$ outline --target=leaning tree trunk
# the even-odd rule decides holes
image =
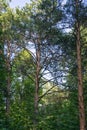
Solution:
[[[85,125],[85,113],[84,106],[83,91],[83,86],[82,75],[81,60],[81,47],[80,32],[80,27],[79,14],[79,10],[80,12],[79,7],[79,0],[76,0],[76,38],[77,52],[77,63],[78,67],[77,71],[78,75],[78,95],[79,109],[79,114],[80,126],[80,130],[86,130]]]

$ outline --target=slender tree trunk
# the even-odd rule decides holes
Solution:
[[[10,94],[11,80],[11,71],[10,58],[10,43],[11,42],[7,41],[7,53],[6,62],[7,76],[6,80],[7,82],[6,95],[6,125],[7,129],[9,127],[8,124],[9,126],[9,122],[10,108]]]
[[[85,123],[85,113],[84,106],[83,91],[83,86],[82,75],[81,60],[81,49],[80,34],[80,26],[79,15],[78,17],[79,13],[79,0],[76,0],[76,38],[77,52],[77,59],[78,71],[77,69],[78,73],[78,95],[79,109],[79,114],[80,126],[80,130],[86,130],[86,129],[85,126],[86,128]]]
[[[40,44],[39,40],[37,40],[36,49],[36,71],[35,84],[35,97],[34,110],[35,114],[34,121],[34,130],[37,130],[38,120],[38,108],[39,94],[39,88],[40,74]]]

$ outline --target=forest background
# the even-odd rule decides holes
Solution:
[[[11,8],[10,0],[0,0],[0,130],[86,130],[87,128],[86,124],[87,124],[87,76],[87,6],[86,1],[80,0],[66,0],[66,2],[59,0],[32,0],[28,3],[27,3],[22,7]]]

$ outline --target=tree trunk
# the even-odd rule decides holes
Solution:
[[[80,33],[80,26],[79,15],[78,17],[79,13],[79,0],[76,0],[76,38],[77,52],[77,63],[78,67],[77,71],[78,75],[78,95],[79,109],[79,114],[80,126],[80,130],[86,130],[86,129],[85,126],[86,128],[85,123],[85,113],[84,106],[83,91],[83,86],[82,75],[81,60],[81,48]]]
[[[7,51],[6,64],[7,73],[6,77],[7,75],[6,79],[7,83],[6,94],[6,128],[10,127],[9,126],[9,122],[10,108],[10,94],[11,80],[11,71],[10,58],[10,43],[11,42],[7,41]]]
[[[39,88],[40,74],[40,44],[39,40],[37,40],[36,47],[36,71],[35,84],[35,96],[34,109],[34,114],[35,112],[34,116],[35,114],[34,119],[34,130],[37,130],[38,120],[38,108],[39,94]]]

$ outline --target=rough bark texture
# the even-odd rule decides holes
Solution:
[[[81,60],[81,50],[80,35],[80,23],[78,15],[79,15],[79,0],[76,0],[76,17],[77,15],[76,20],[76,38],[77,52],[77,59],[78,71],[77,69],[78,75],[78,94],[79,108],[79,112],[80,126],[80,130],[86,130],[86,129],[85,126],[86,128],[85,123],[85,113],[84,106],[83,91],[83,86],[82,75]]]

